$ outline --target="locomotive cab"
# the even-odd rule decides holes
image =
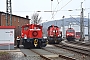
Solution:
[[[66,31],[66,39],[69,41],[74,41],[75,39],[75,30],[72,28],[68,28]]]
[[[40,47],[44,47],[48,44],[46,44],[47,42],[43,37],[42,30],[42,26],[34,24],[29,24],[31,25],[26,25],[22,26],[22,33],[21,31],[22,35],[22,42],[25,48],[37,47],[42,48]]]
[[[48,34],[48,42],[51,43],[60,43],[62,40],[62,32],[61,32],[59,27],[57,26],[52,25],[50,26],[49,26],[47,30]]]

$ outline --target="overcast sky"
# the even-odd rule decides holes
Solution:
[[[47,19],[47,21],[53,20],[57,20],[62,19],[62,16],[65,16],[65,18],[69,18],[71,14],[73,17],[80,17],[76,15],[80,15],[80,10],[81,12],[80,8],[81,10],[81,2],[83,2],[82,7],[86,10],[84,12],[84,16],[86,16],[87,18],[89,11],[90,13],[90,0],[53,0],[51,5],[51,0],[12,0],[12,12],[15,16],[16,15],[24,17],[27,15],[28,15],[30,19],[32,15],[33,14],[37,11],[43,11],[41,12],[37,12],[42,18],[42,19],[44,23]],[[0,0],[0,11],[6,12],[6,0]],[[50,10],[57,11],[58,9],[58,12],[54,12],[54,18],[52,18],[52,16],[51,12],[42,12],[45,11],[52,11]],[[72,11],[67,11],[69,10],[74,10]],[[51,8],[52,5],[52,10]],[[75,15],[77,16],[74,16]]]

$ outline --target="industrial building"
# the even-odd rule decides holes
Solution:
[[[25,24],[29,24],[30,22],[29,16],[23,17],[15,15],[12,14],[12,26],[15,26],[15,39],[16,37],[21,35],[21,26]],[[0,26],[6,26],[7,22],[6,21],[6,13],[4,12],[0,12]],[[8,13],[8,26],[10,26],[10,15]]]

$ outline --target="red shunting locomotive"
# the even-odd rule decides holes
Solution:
[[[47,36],[48,40],[48,43],[60,43],[62,40],[62,32],[61,32],[59,27],[57,26],[52,25],[50,26],[49,26],[47,30],[48,34],[48,38]]]
[[[66,39],[69,41],[74,41],[75,39],[75,30],[72,28],[68,28],[66,31]]]
[[[35,47],[33,48],[38,47],[39,48],[44,47],[48,44],[47,43],[46,39],[43,38],[42,27],[42,26],[35,24],[26,24],[28,25],[23,25],[22,28],[21,36],[22,38],[22,43],[25,49],[26,48],[30,48]]]

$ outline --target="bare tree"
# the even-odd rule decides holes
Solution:
[[[31,23],[34,24],[39,24],[41,21],[41,16],[40,18],[38,13],[34,13],[31,18]]]

